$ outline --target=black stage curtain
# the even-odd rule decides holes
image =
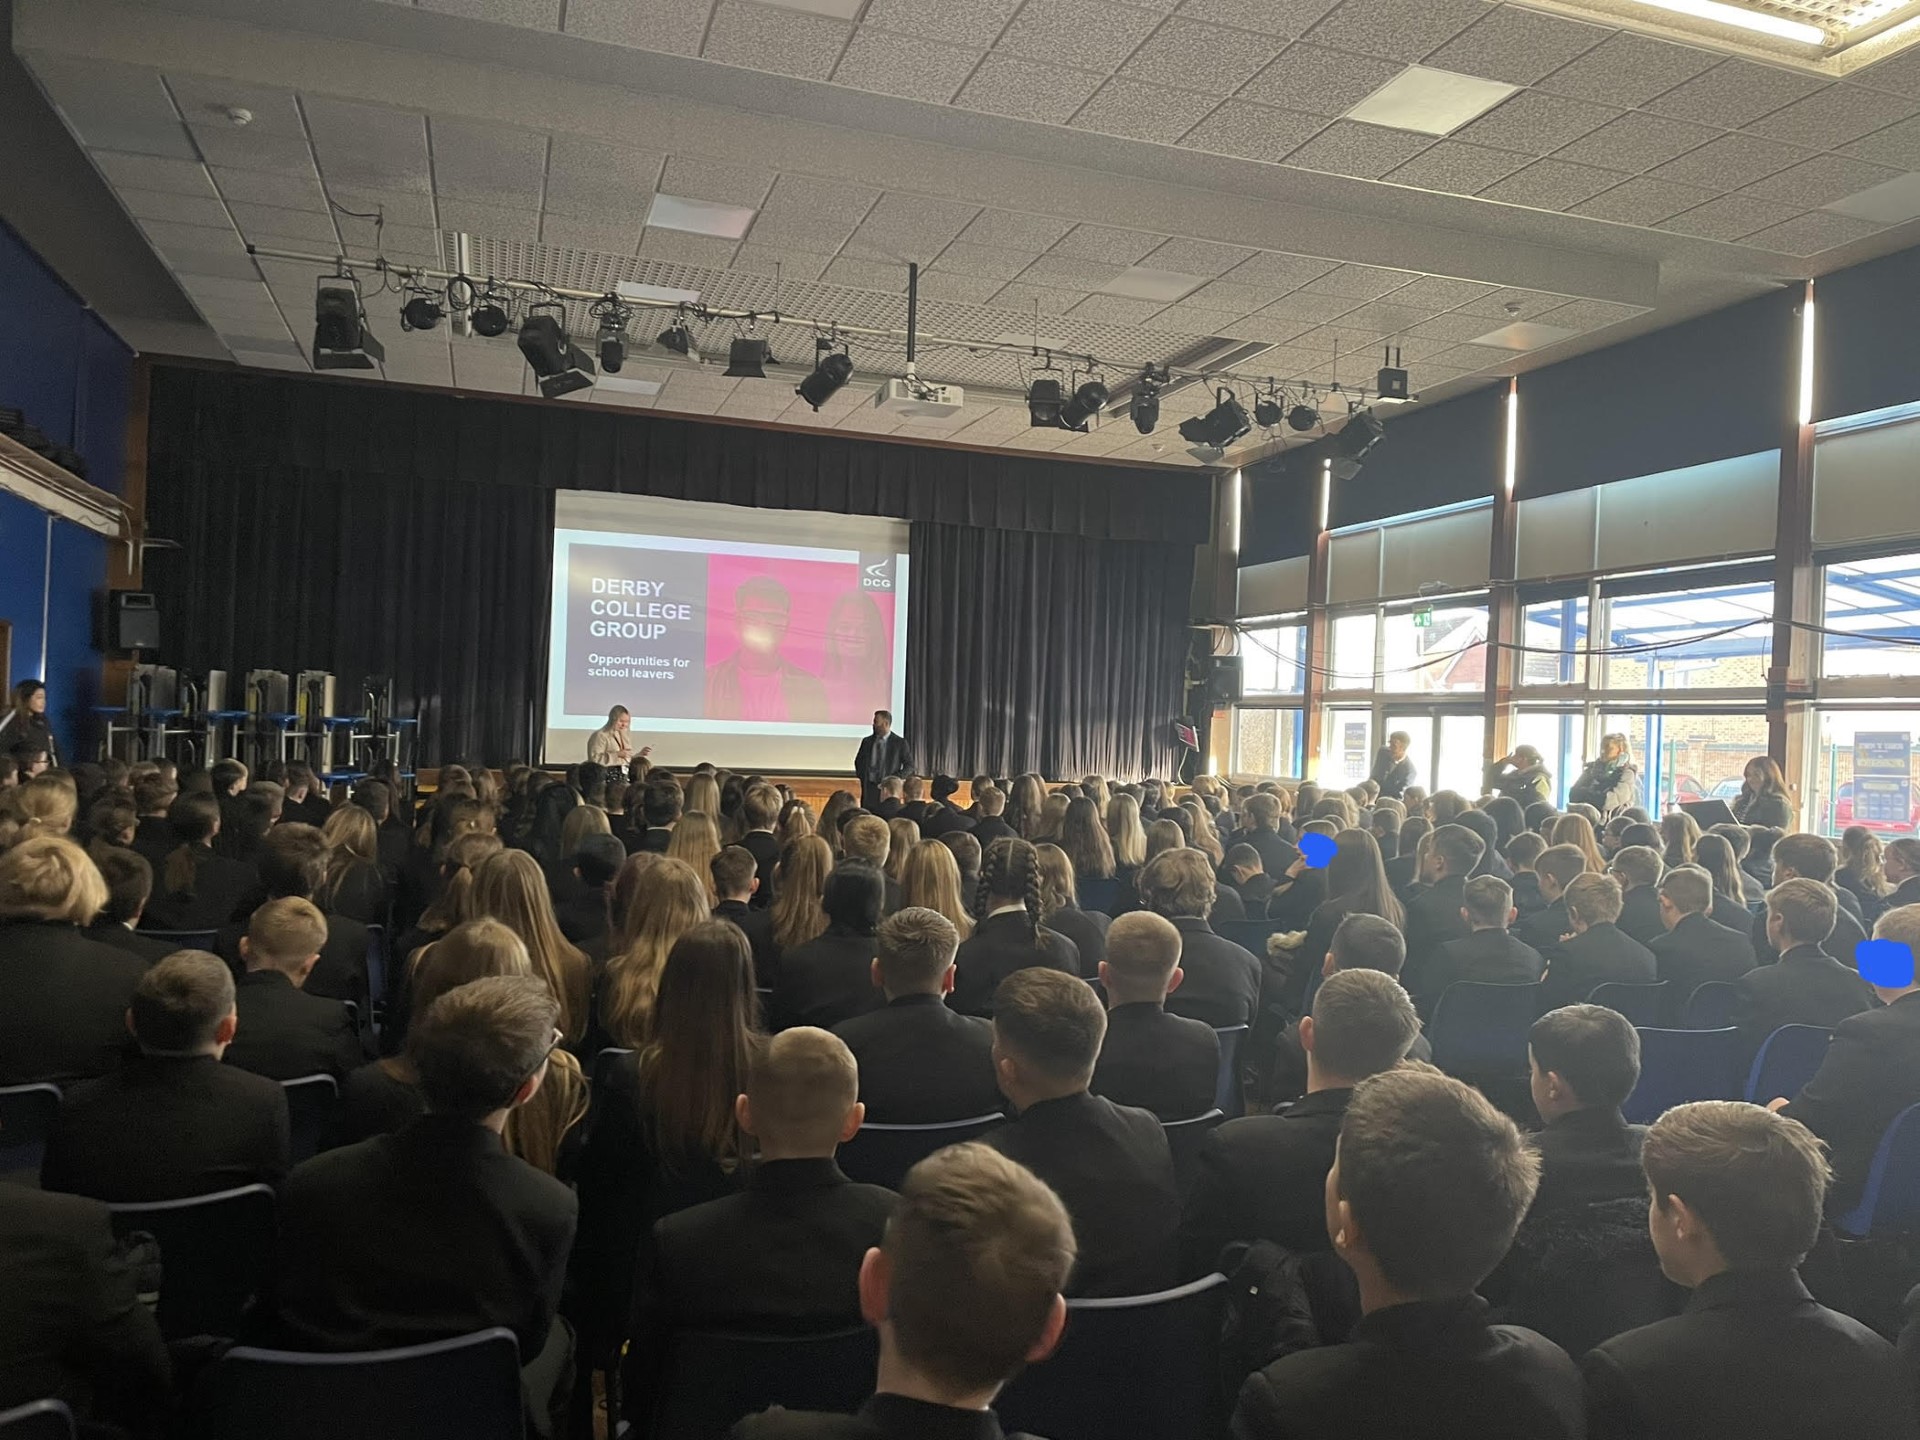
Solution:
[[[919,766],[960,776],[981,772],[1009,775],[1032,771],[1049,776],[1169,774],[1172,758],[1171,721],[1180,713],[1193,559],[1191,547],[916,522],[911,528],[912,609],[909,622],[908,717]]]
[[[147,530],[184,548],[149,552],[146,582],[161,606],[165,663],[241,676],[250,668],[327,669],[352,686],[368,674],[392,678],[395,714],[420,716],[423,763],[466,757],[497,763],[536,752],[544,699],[554,489],[652,494],[770,508],[901,516],[921,529],[969,536],[960,548],[916,557],[909,648],[916,753],[957,772],[1013,764],[1002,756],[1057,757],[1067,770],[1022,760],[1050,775],[1095,768],[1130,774],[1166,752],[1162,731],[1178,706],[1185,639],[1170,649],[1159,629],[1165,604],[1183,624],[1194,546],[1207,538],[1211,499],[1207,478],[687,421],[295,377],[156,366],[150,389]],[[1040,580],[1072,572],[1102,605],[1055,603]],[[1003,685],[959,668],[961,655],[1002,656],[1014,664]],[[1019,687],[1018,707],[992,719],[979,714]],[[1087,656],[1107,657],[1109,673],[1079,668]],[[1154,678],[1122,683],[1127,671],[1155,666]],[[1099,675],[1092,691],[1069,677]]]

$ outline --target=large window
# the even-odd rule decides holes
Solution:
[[[1920,709],[1884,710],[1823,709],[1816,712],[1803,824],[1834,837],[1851,825],[1861,824],[1887,839],[1920,834],[1920,810],[1914,801],[1920,790],[1914,765],[1920,757]]]
[[[1540,752],[1551,775],[1549,797],[1557,807],[1565,807],[1567,789],[1584,765],[1586,754],[1584,713],[1577,711],[1522,711],[1515,713],[1512,729],[1513,745],[1529,744]]]
[[[1521,643],[1524,647],[1514,666],[1519,686],[1559,685],[1585,685],[1590,603],[1587,593],[1528,604],[1522,610]]]
[[[1486,679],[1487,606],[1483,604],[1388,611],[1381,620],[1381,691],[1422,694],[1483,693]]]
[[[1376,641],[1378,616],[1375,610],[1335,615],[1332,621],[1329,669],[1331,673],[1326,678],[1326,688],[1330,690],[1369,690],[1374,688],[1377,675]]]
[[[1699,691],[1763,687],[1770,653],[1772,613],[1772,584],[1761,581],[1641,594],[1623,594],[1604,599],[1605,648],[1600,667],[1600,684],[1605,690]]]
[[[1303,712],[1299,707],[1243,707],[1235,709],[1233,720],[1233,739],[1230,771],[1234,776],[1296,777],[1301,774],[1301,749],[1304,732],[1302,720]]]
[[[1305,628],[1298,622],[1277,625],[1246,628],[1239,631],[1239,651],[1242,661],[1242,692],[1246,696],[1297,695],[1303,690]]]
[[[1324,787],[1345,788],[1367,778],[1371,770],[1374,748],[1372,711],[1368,708],[1331,707],[1324,713],[1320,744],[1313,776]]]
[[[1920,556],[1911,554],[1828,564],[1823,571],[1822,601],[1823,621],[1827,632],[1821,637],[1821,678],[1866,677],[1920,677]]]
[[[1604,711],[1590,749],[1597,753],[1600,735],[1618,733],[1626,735],[1641,776],[1641,803],[1656,817],[1684,803],[1708,798],[1731,802],[1741,788],[1743,768],[1750,759],[1767,753],[1767,723],[1763,714],[1662,710],[1632,712]]]

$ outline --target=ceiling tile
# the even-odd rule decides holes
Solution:
[[[373,221],[355,218],[361,216],[374,216],[388,228],[396,226],[432,228],[438,224],[437,212],[432,195],[346,186],[329,186],[326,191],[334,204],[329,208],[344,231],[349,224],[371,226]],[[281,208],[306,208],[299,206],[284,206]],[[224,179],[221,188],[226,192]]]
[[[852,38],[832,75],[836,82],[856,88],[937,103],[949,101],[977,63],[983,51],[964,49],[913,36],[862,27]]]
[[[307,133],[293,90],[189,73],[169,72],[166,83],[182,118],[191,125],[217,126],[259,134],[301,138]],[[233,126],[225,117],[231,107],[246,109],[252,117],[244,127]]]
[[[1431,316],[1431,312],[1421,307],[1398,304],[1391,301],[1365,304],[1341,317],[1340,325],[1348,327],[1372,329],[1383,335],[1393,335]]]
[[[959,242],[946,245],[932,265],[935,270],[976,277],[1008,281],[1025,271],[1039,256],[1033,253],[1011,251]]]
[[[817,79],[826,79],[833,71],[853,29],[850,23],[821,16],[735,0],[720,0],[714,10],[702,54],[708,60],[765,72]]]
[[[449,230],[460,231],[490,239],[536,241],[541,227],[539,211],[487,205],[483,203],[446,199],[439,203],[440,222]]]
[[[1714,197],[1712,191],[1671,181],[1642,176],[1632,178],[1571,208],[1571,213],[1586,217],[1648,227]]]
[[[215,197],[215,190],[206,167],[196,161],[95,150],[90,152],[91,157],[107,180],[116,187],[138,188]]]
[[[232,168],[260,170],[276,173],[311,169],[313,162],[311,150],[304,135],[256,132],[252,126],[236,127],[220,122],[191,125],[190,132],[201,158],[208,163]]]
[[[416,0],[419,8],[522,28],[551,30],[558,27],[562,0]]]
[[[1133,326],[1143,324],[1166,307],[1158,302],[1118,296],[1092,295],[1078,304],[1068,313],[1072,318],[1103,323]]]
[[[842,256],[831,263],[820,278],[823,283],[892,293],[905,291],[907,275],[902,267],[882,262]]]
[[[1020,6],[1020,0],[943,0],[930,6],[923,0],[870,0],[863,24],[958,46],[985,48],[991,46]]]
[[[1744,194],[1721,196],[1661,222],[1657,228],[1713,240],[1734,241],[1764,227],[1779,223],[1793,216],[1798,208]]]
[[[1285,294],[1338,268],[1333,261],[1278,252],[1257,252],[1226,273],[1225,278],[1262,288],[1272,293]]]
[[[1880,62],[1855,73],[1850,79],[1854,82],[1920,99],[1920,50],[1906,49]]]
[[[1130,266],[1165,241],[1167,237],[1138,231],[1084,224],[1076,227],[1052,247],[1055,254],[1100,261],[1119,266]]]
[[[965,275],[946,270],[936,269],[922,274],[919,283],[921,298],[926,299],[937,299],[969,304],[983,304],[1002,287],[1000,280]]]
[[[1914,118],[1868,135],[1839,148],[1846,154],[1912,171],[1920,170],[1920,118]]]
[[[1489,8],[1482,0],[1425,0],[1410,5],[1401,0],[1344,0],[1308,32],[1310,40],[1343,49],[1413,62],[1421,60],[1483,16]]]
[[[740,242],[720,237],[698,235],[687,232],[648,227],[643,231],[639,253],[642,257],[674,264],[698,266],[722,270],[728,268]]]
[[[1596,46],[1610,33],[1606,29],[1508,5],[1501,5],[1488,11],[1480,20],[1423,61],[1431,67],[1521,85],[1530,84]]]
[[[1458,313],[1486,318],[1491,329],[1493,323],[1531,320],[1566,303],[1568,296],[1514,287],[1505,287],[1463,303],[1458,309]]]
[[[995,53],[988,54],[953,102],[961,107],[1045,123],[1064,124],[1091,97],[1103,77]]]
[[[29,63],[34,75],[85,144],[102,148],[128,149],[130,153],[152,153],[120,143],[124,137],[165,130],[181,136],[181,115],[159,71],[153,67],[35,52]]]
[[[1254,253],[1244,248],[1191,238],[1174,238],[1157,248],[1142,260],[1142,264],[1150,268],[1190,275],[1215,277],[1223,275],[1246,260]]]
[[[1747,187],[1744,193],[1795,205],[1804,209],[1815,209],[1898,177],[1902,171],[1833,155],[1824,155],[1804,162]]]
[[[641,222],[627,223],[560,214],[546,214],[541,221],[540,242],[546,246],[588,250],[607,255],[630,257],[636,253],[642,229]]]
[[[1384,176],[1389,182],[1429,190],[1472,195],[1530,162],[1528,156],[1452,140],[1441,140]]]
[[[1217,311],[1243,316],[1262,308],[1274,300],[1273,292],[1269,289],[1222,279],[1214,281],[1197,289],[1183,299],[1182,304],[1199,309]]]
[[[1058,287],[1044,286],[1015,281],[1004,286],[988,303],[995,308],[1024,312],[1030,315],[1037,305],[1041,313],[1048,315],[1061,315],[1085,298],[1085,292]]]
[[[237,202],[276,205],[283,208],[312,210],[324,213],[329,209],[326,195],[310,166],[305,173],[278,175],[258,171],[232,170],[215,167],[212,172],[214,180],[224,198]]]
[[[1748,134],[1727,134],[1652,170],[1654,178],[1676,181],[1721,192],[1749,184],[1808,158],[1806,151]]]
[[[1522,90],[1480,118],[1454,132],[1453,139],[1536,155],[1550,154],[1616,118],[1620,111],[1582,101]]]
[[[1536,83],[1540,88],[1558,94],[1618,105],[1639,106],[1712,67],[1718,60],[1712,52],[1624,31],[1611,34],[1600,44]]]
[[[1289,166],[1374,180],[1431,145],[1433,137],[1337,119],[1313,138],[1285,158]]]
[[[659,181],[659,193],[720,204],[756,208],[764,203],[776,173],[769,169],[730,166],[682,156],[669,156]]]
[[[480,123],[461,119],[433,118],[428,122],[435,190],[438,195],[515,207],[537,207],[541,202],[547,168],[548,136],[525,128]]]
[[[1267,34],[1290,37],[1302,34],[1333,8],[1334,0],[1185,0],[1178,12],[1184,17]]]
[[[567,0],[563,28],[567,34],[669,54],[698,56],[711,10],[711,0]]]
[[[1616,184],[1619,177],[1613,172],[1555,159],[1542,159],[1480,192],[1483,198],[1548,210],[1563,211]]]
[[[233,223],[249,239],[263,235],[299,237],[329,251],[338,243],[338,237],[333,220],[327,215],[319,212],[235,203],[225,207],[230,211]]]
[[[875,205],[881,193],[871,188],[847,182],[783,175],[756,214],[747,241],[756,246],[782,246],[830,253],[841,247]]]
[[[1277,163],[1328,123],[1322,118],[1239,100],[1227,100],[1182,139],[1185,147],[1237,157]]]
[[[1577,299],[1546,312],[1539,318],[1556,326],[1577,331],[1587,331],[1622,322],[1645,313],[1645,307],[1591,299]]]
[[[1404,70],[1399,62],[1377,57],[1355,55],[1301,42],[1290,47],[1242,88],[1239,97],[1305,112],[1330,116],[1340,116]]]
[[[1743,243],[1798,256],[1808,256],[1861,239],[1884,228],[1876,224],[1822,211],[1813,211],[1781,224],[1745,237]]]
[[[555,133],[548,153],[543,196],[547,213],[631,222],[636,237],[661,174],[665,157],[658,152],[594,140],[574,134]]]
[[[1073,127],[1103,134],[1162,144],[1174,144],[1215,107],[1215,97],[1199,90],[1176,89],[1142,82],[1126,76],[1116,76],[1106,81],[1072,120]]]
[[[1490,326],[1489,320],[1483,316],[1456,312],[1439,315],[1411,326],[1408,333],[1413,336],[1458,343],[1485,333]]]
[[[792,250],[784,247],[772,248],[755,245],[751,232],[748,241],[741,246],[732,263],[734,271],[806,283],[816,282],[834,258],[830,255]]]
[[[861,258],[926,261],[941,253],[979,212],[974,205],[891,192],[883,195],[863,220],[849,244],[849,253],[857,253]],[[1034,257],[1029,252],[1026,264]]]
[[[1110,75],[1159,25],[1161,17],[1150,11],[1103,0],[1028,0],[998,40],[997,49],[1028,59],[1056,63],[1070,57],[1075,67]]]
[[[427,192],[431,187],[425,118],[420,114],[322,97],[303,96],[302,103],[323,180],[329,186],[344,185]]]
[[[1433,358],[1436,365],[1455,368],[1465,371],[1478,371],[1488,369],[1504,370],[1510,368],[1516,357],[1513,351],[1499,347],[1461,344]]]
[[[1628,172],[1646,171],[1718,137],[1721,132],[1670,118],[1657,117],[1643,112],[1628,112],[1555,153],[1557,158]]]
[[[1480,282],[1436,276],[1422,276],[1393,292],[1393,303],[1424,307],[1431,311],[1441,311],[1470,302],[1492,292],[1496,287]]]
[[[1920,102],[1857,86],[1834,85],[1762,118],[1748,127],[1758,134],[1822,149],[1833,148],[1912,117],[1920,106]]]
[[[197,226],[220,227],[230,223],[230,216],[221,201],[205,196],[168,192],[121,189],[118,194],[129,213],[138,219]]]
[[[1647,107],[1657,113],[1728,128],[1738,128],[1820,89],[1827,83],[1800,73],[1732,58],[1648,102]]]
[[[1296,333],[1334,321],[1367,303],[1350,296],[1325,295],[1296,291],[1255,313],[1250,320],[1276,330],[1297,326]]]
[[[1071,228],[1072,222],[1035,214],[992,209],[979,212],[959,237],[970,243],[998,246],[1011,249],[1043,251],[1055,245]]]
[[[1101,290],[1112,282],[1123,267],[1101,262],[1054,254],[1044,254],[1017,277],[1021,282],[1073,289],[1085,292]]]
[[[1274,59],[1281,49],[1280,40],[1179,18],[1168,20],[1121,67],[1126,75],[1174,87],[1201,90],[1214,95],[1236,90]]]
[[[1388,268],[1354,264],[1343,264],[1301,287],[1308,293],[1347,296],[1360,300],[1374,300],[1417,278],[1410,272]]]

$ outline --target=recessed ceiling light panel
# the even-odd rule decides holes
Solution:
[[[1122,272],[1107,284],[1101,287],[1097,293],[1171,303],[1182,298],[1206,283],[1203,277],[1139,266],[1134,266]]]
[[[1874,223],[1889,225],[1901,223],[1920,217],[1920,174],[1904,174],[1878,185],[1831,203],[1823,208],[1827,211]]]
[[[758,0],[759,3],[781,8],[846,20],[856,19],[865,0]]]
[[[1535,322],[1515,322],[1490,331],[1468,342],[1469,344],[1507,349],[1517,351],[1527,351],[1558,343],[1577,334],[1576,330]]]
[[[737,240],[745,235],[756,213],[752,207],[734,206],[658,193],[653,198],[647,222],[651,227]]]
[[[1495,106],[1518,91],[1518,86],[1421,66],[1411,66],[1347,112],[1346,118],[1378,126],[1438,136],[1447,135]]]

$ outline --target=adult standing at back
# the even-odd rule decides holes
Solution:
[[[1406,732],[1395,731],[1388,738],[1388,743],[1377,751],[1370,775],[1371,780],[1379,787],[1379,794],[1385,798],[1402,799],[1407,787],[1417,779],[1418,772],[1409,755],[1410,737]]]
[[[58,766],[59,760],[47,715],[47,691],[39,679],[23,679],[14,686],[9,709],[0,718],[0,754],[13,754],[20,758],[23,777],[28,771],[28,762],[44,755],[47,767]]]
[[[626,707],[617,705],[610,710],[607,724],[589,736],[586,758],[588,762],[610,767],[627,768],[636,755],[630,744],[631,715]],[[651,756],[651,747],[642,747],[637,753],[637,758],[644,760]]]
[[[910,749],[904,737],[893,732],[891,712],[882,710],[874,712],[871,733],[863,739],[856,754],[855,771],[860,784],[862,808],[876,812],[882,800],[881,785],[889,777],[906,777],[912,774],[912,761]]]

